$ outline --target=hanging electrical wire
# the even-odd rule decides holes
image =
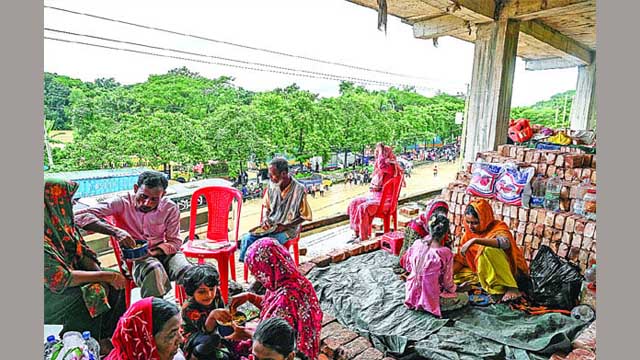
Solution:
[[[408,78],[440,82],[452,84],[452,82],[430,78],[376,69],[367,68],[333,61],[320,59],[299,55],[247,45],[240,44],[228,41],[220,40],[202,36],[146,25],[115,19],[103,16],[46,5],[44,5],[44,8],[68,13],[102,20],[132,26],[149,30],[158,31],[176,35],[188,37],[245,49],[294,58],[315,62],[358,70]]]

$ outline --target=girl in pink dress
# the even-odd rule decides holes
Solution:
[[[441,241],[449,230],[449,221],[444,214],[434,214],[429,219],[429,235],[420,240],[416,240],[406,253],[405,269],[410,273],[406,282],[406,290],[405,305],[411,309],[426,311],[441,318],[441,306],[445,312],[464,306],[468,301],[468,296],[463,293],[456,293],[456,286],[453,281],[453,253],[449,248],[442,245]]]

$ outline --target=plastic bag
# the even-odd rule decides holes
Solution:
[[[502,167],[498,165],[488,163],[478,162],[473,164],[471,178],[470,182],[467,188],[466,192],[470,194],[486,198],[495,198],[495,187],[496,181],[503,171]]]
[[[528,295],[534,304],[549,307],[547,308],[570,310],[577,305],[583,279],[580,273],[580,268],[555,254],[548,246],[542,245],[539,249],[537,254],[530,264],[530,270],[531,288]]]
[[[500,175],[496,181],[495,190],[496,188],[496,198],[504,203],[512,205],[521,206],[525,203],[528,205],[528,198],[523,201],[523,191],[528,185],[530,188],[530,182],[536,170],[532,167],[520,169],[513,163],[507,163],[503,166],[504,170]]]

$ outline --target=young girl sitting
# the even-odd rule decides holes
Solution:
[[[232,359],[236,357],[233,353],[241,350],[236,348],[239,345],[222,337],[217,330],[217,323],[228,323],[232,322],[232,316],[225,306],[219,288],[219,274],[216,268],[210,264],[203,264],[194,266],[185,272],[183,280],[185,291],[189,297],[183,306],[182,313],[183,324],[182,326],[184,339],[183,350],[189,360],[194,353],[194,358],[205,349],[207,353],[213,353],[205,358],[226,359]]]
[[[450,311],[464,306],[468,301],[468,295],[464,293],[456,293],[456,286],[453,281],[453,254],[449,248],[441,245],[441,240],[449,231],[449,221],[445,215],[437,213],[429,217],[429,235],[420,240],[416,240],[406,253],[405,269],[411,274],[407,277],[405,305],[411,309],[423,310],[441,318],[441,311]]]

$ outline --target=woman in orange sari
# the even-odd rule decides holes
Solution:
[[[454,279],[457,283],[468,282],[479,282],[483,289],[492,295],[502,295],[502,301],[507,302],[520,297],[519,282],[527,279],[529,271],[521,250],[517,245],[513,236],[507,225],[503,221],[495,220],[491,206],[486,200],[480,199],[470,203],[465,211],[464,222],[465,232],[461,240],[458,253],[454,259]]]

